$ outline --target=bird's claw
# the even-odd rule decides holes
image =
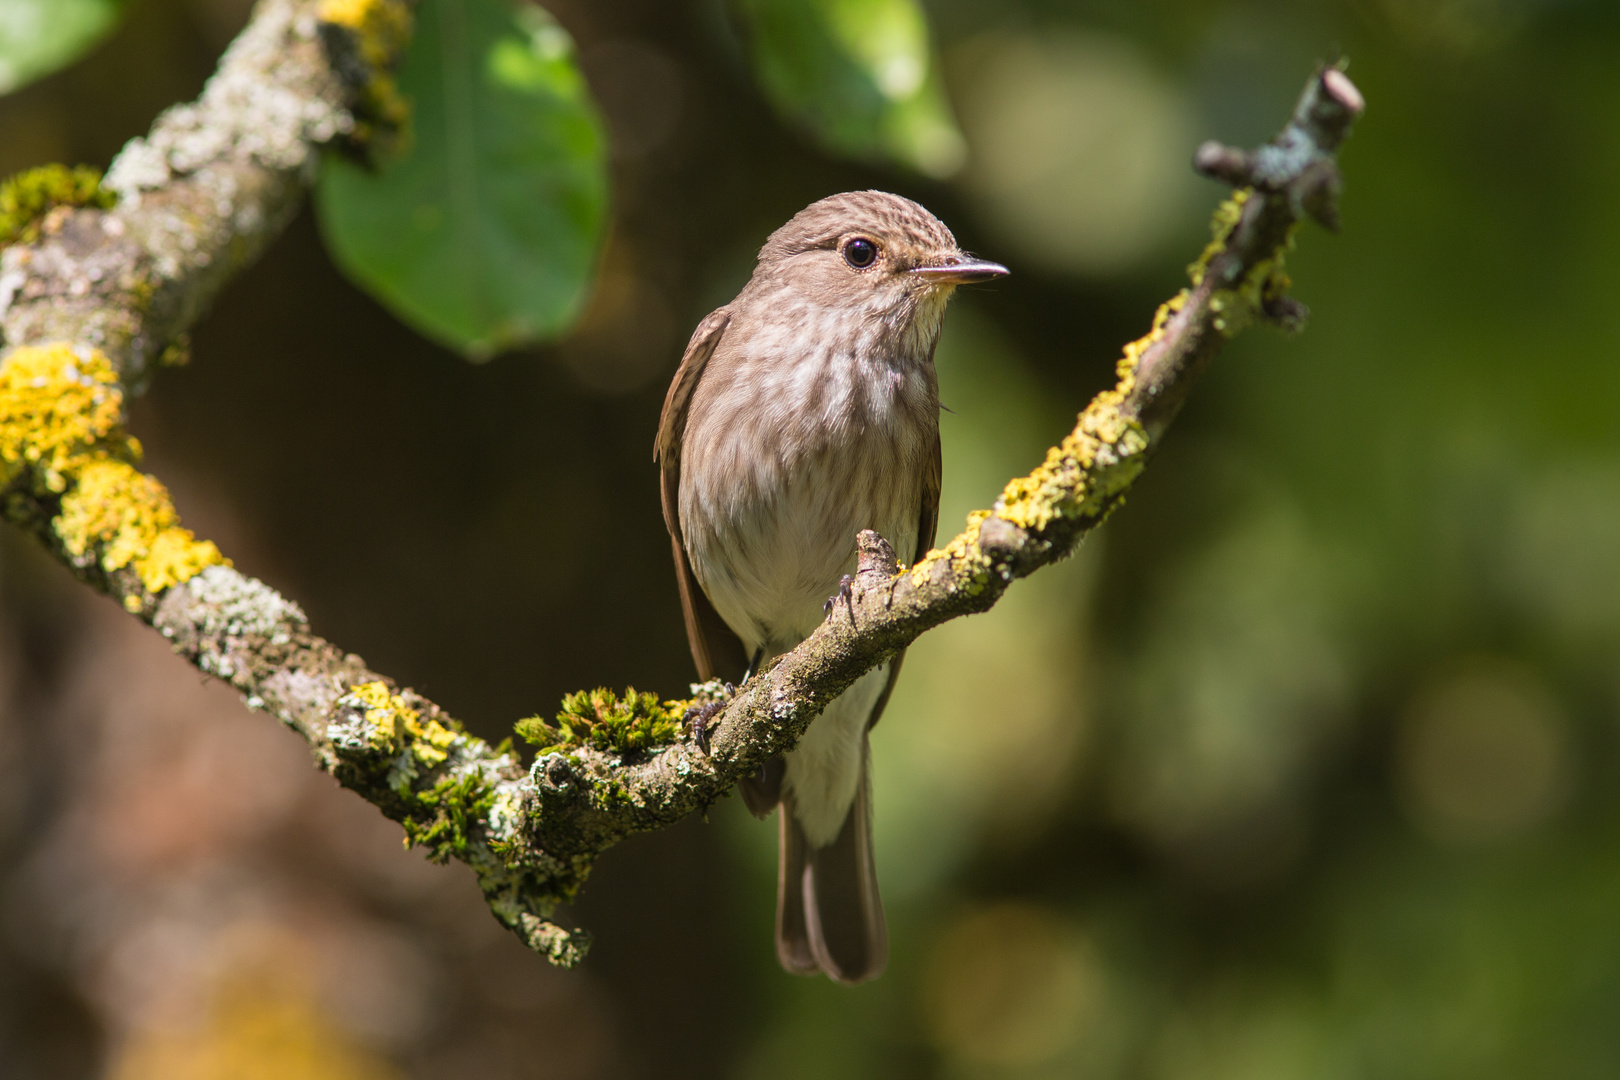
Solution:
[[[689,708],[683,718],[690,730],[695,743],[706,756],[710,750],[710,736],[709,722],[715,715],[723,710],[724,706],[721,702],[709,702]]]
[[[841,577],[838,592],[829,598],[824,605],[824,614],[830,614],[841,599],[848,609],[852,627],[855,626],[855,618],[853,608],[853,591],[854,577],[846,574]]]

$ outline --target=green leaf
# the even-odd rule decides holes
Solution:
[[[889,158],[939,178],[955,173],[965,159],[965,144],[941,85],[938,60],[930,44],[927,21],[918,0],[735,0],[744,22],[756,73],[778,111],[809,128],[829,149],[860,158]]]
[[[69,64],[80,57],[112,30],[125,10],[125,0],[0,0],[0,94],[6,93]]]
[[[416,330],[478,361],[509,347],[542,339],[566,328],[582,305],[603,233],[607,205],[606,140],[565,31],[537,6],[504,0],[423,0],[416,11],[416,31],[399,73],[400,87],[413,102],[412,141],[404,156],[373,172],[336,155],[327,157],[317,190],[317,206],[327,247],[348,276]]]

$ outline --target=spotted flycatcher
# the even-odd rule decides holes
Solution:
[[[908,564],[934,543],[941,476],[937,383],[932,357],[947,300],[957,285],[1004,276],[1005,268],[964,255],[943,223],[914,201],[866,190],[814,202],[768,238],[746,288],[697,326],[666,397],[655,447],[689,641],[701,677],[737,680],[801,642],[825,617],[826,603],[856,566],[856,534],[874,528]],[[747,806],[760,817],[781,805],[776,945],[780,962],[790,971],[855,983],[879,975],[887,959],[886,931],[873,864],[867,734],[885,708],[904,653],[861,677],[811,723],[796,748],[739,786]]]

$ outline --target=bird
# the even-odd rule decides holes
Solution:
[[[902,563],[911,564],[934,545],[942,474],[938,391],[933,356],[947,302],[957,285],[1000,278],[1008,269],[965,253],[942,221],[911,199],[879,191],[854,191],[814,201],[767,238],[746,286],[697,325],[665,397],[654,449],[689,644],[700,678],[742,682],[817,628],[857,560],[856,533],[872,528],[890,542]],[[785,970],[854,984],[879,975],[887,962],[887,935],[873,857],[868,733],[884,711],[903,661],[903,651],[857,680],[813,720],[795,747],[738,784],[745,805],[760,818],[780,808],[776,951]]]

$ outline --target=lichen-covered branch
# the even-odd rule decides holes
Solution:
[[[304,736],[321,766],[404,825],[408,839],[437,860],[459,859],[473,868],[496,916],[554,962],[572,964],[589,940],[552,922],[555,907],[575,894],[599,854],[630,833],[664,827],[716,800],[770,756],[790,748],[823,706],[865,672],[946,619],[990,608],[1012,582],[1065,555],[1121,501],[1203,368],[1231,335],[1258,318],[1297,327],[1304,311],[1287,297],[1281,262],[1303,215],[1336,223],[1337,151],[1363,103],[1341,70],[1318,71],[1281,136],[1253,154],[1206,144],[1197,166],[1242,188],[1217,212],[1214,239],[1191,269],[1192,285],[1160,308],[1146,337],[1126,347],[1116,386],[1090,402],[1073,430],[1030,475],[1010,481],[994,507],[971,515],[965,531],[905,569],[881,536],[861,533],[859,570],[848,603],[802,644],[739,688],[707,683],[682,700],[595,691],[569,696],[556,718],[520,721],[518,731],[539,749],[533,766],[472,736],[435,705],[313,634],[299,607],[233,569],[215,546],[183,529],[161,483],[138,470],[139,446],[124,430],[124,393],[146,382],[155,362],[183,350],[184,334],[226,281],[265,247],[296,208],[323,145],[362,151],[399,127],[405,115],[387,73],[410,28],[405,0],[262,0],[198,102],[171,110],[120,155],[99,187],[77,172],[40,173],[0,193],[0,492],[6,519],[36,535],[66,566],[164,635],[180,654]]]
[[[360,140],[387,133],[403,114],[387,70],[409,31],[409,6],[402,0],[260,0],[248,26],[232,43],[198,101],[166,110],[146,137],[130,141],[109,169],[102,186],[118,198],[113,208],[60,206],[44,219],[36,242],[8,247],[0,257],[0,343],[8,347],[31,342],[64,341],[100,349],[127,385],[141,385],[155,361],[184,347],[184,336],[230,276],[255,259],[295,213],[324,146],[339,140]]]

